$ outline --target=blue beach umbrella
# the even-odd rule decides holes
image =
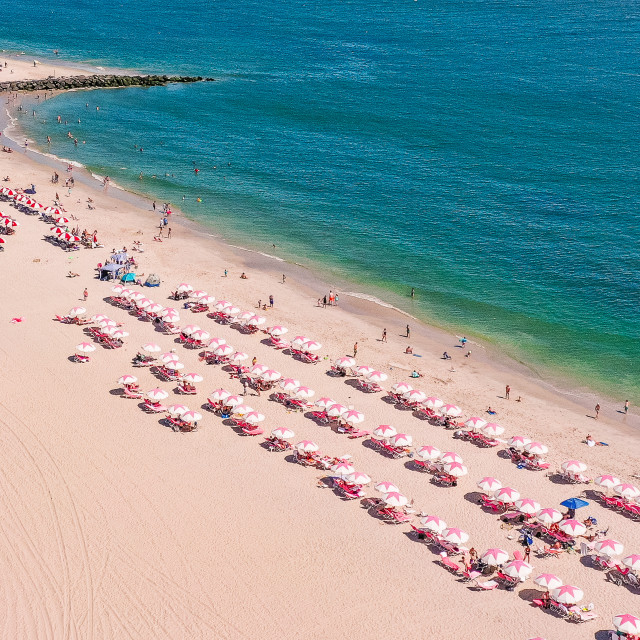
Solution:
[[[589,502],[586,501],[579,498],[570,498],[560,503],[561,505],[566,507],[569,509],[576,509],[584,507],[589,506]]]

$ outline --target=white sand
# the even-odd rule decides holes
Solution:
[[[418,360],[402,353],[408,340],[397,337],[406,323],[401,314],[388,326],[389,344],[379,342],[380,328],[340,308],[318,309],[315,301],[326,292],[307,288],[292,275],[281,285],[276,271],[251,269],[251,255],[228,248],[172,222],[173,238],[160,244],[152,241],[157,216],[77,183],[72,196],[62,198],[68,211],[78,217],[80,228],[97,229],[105,248],[66,253],[41,239],[48,226],[1,203],[0,211],[14,215],[22,224],[0,255],[3,285],[0,294],[0,384],[3,389],[0,416],[1,532],[0,542],[1,626],[5,638],[447,638],[584,638],[611,627],[611,616],[621,612],[640,613],[637,595],[606,581],[604,573],[567,554],[558,559],[533,559],[534,573],[552,572],[581,587],[601,618],[582,627],[558,619],[528,604],[537,589],[530,579],[515,592],[477,593],[445,571],[429,548],[406,535],[410,527],[382,524],[359,506],[315,485],[322,472],[297,466],[260,446],[261,438],[243,438],[207,411],[197,433],[177,434],[115,392],[119,375],[135,373],[143,390],[173,387],[159,382],[147,369],[133,369],[131,359],[143,342],[156,341],[165,349],[175,348],[187,369],[204,375],[198,395],[181,400],[198,410],[212,390],[221,386],[238,393],[242,386],[218,367],[200,364],[197,354],[105,301],[112,286],[94,279],[94,269],[112,247],[131,246],[135,238],[146,244],[139,271],[162,275],[161,288],[144,290],[153,300],[172,307],[167,294],[183,279],[245,309],[274,294],[276,307],[266,312],[268,322],[288,325],[291,336],[302,332],[324,343],[320,353],[333,359],[350,352],[355,339],[359,342],[358,362],[389,372],[388,388],[408,374],[389,362],[411,369]],[[299,414],[289,414],[265,394],[247,401],[266,415],[265,432],[282,425],[294,429],[297,439],[314,439],[327,454],[352,453],[356,468],[379,480],[394,481],[417,507],[469,532],[476,550],[499,546],[511,552],[520,548],[496,519],[468,498],[480,477],[491,474],[546,506],[555,506],[585,488],[553,483],[545,474],[518,469],[494,449],[481,449],[384,402],[379,394],[366,395],[341,378],[327,377],[328,361],[308,366],[262,343],[264,333],[248,336],[196,313],[182,312],[182,324],[195,323],[290,377],[366,413],[365,429],[387,422],[414,436],[415,445],[430,444],[462,454],[470,474],[455,488],[436,487],[402,460],[392,460]],[[464,416],[481,415],[490,404],[510,436],[521,432],[549,444],[552,469],[571,456],[586,461],[590,477],[607,470],[629,481],[640,471],[638,438],[614,412],[595,422],[581,408],[485,361],[462,358],[451,335],[443,343],[416,333],[412,343],[427,376],[414,385],[464,408]],[[122,350],[96,349],[88,366],[70,362],[76,344],[87,339],[81,328],[51,321],[78,303],[85,285],[89,289],[88,313],[107,313],[131,334]],[[50,171],[18,152],[0,155],[0,176],[11,175],[11,187],[37,185],[39,202],[50,205],[57,187],[49,182]],[[640,552],[639,524],[593,501],[579,516],[593,515],[629,552]],[[589,448],[580,442],[589,431],[612,446]],[[455,374],[439,356],[445,349],[454,354]],[[511,402],[501,398],[507,381],[512,385]],[[96,211],[86,209],[88,196],[95,200]],[[14,316],[24,316],[23,323],[9,324]],[[81,277],[66,278],[69,269]],[[181,401],[172,393],[167,403]]]

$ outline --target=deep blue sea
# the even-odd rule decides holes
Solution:
[[[353,289],[374,294],[421,317],[500,346],[510,356],[576,383],[640,405],[640,239],[640,67],[640,3],[631,0],[579,1],[406,0],[402,1],[327,0],[302,3],[242,0],[193,3],[145,2],[101,3],[73,0],[57,5],[13,0],[0,22],[0,48],[51,58],[56,48],[63,60],[151,71],[214,76],[217,82],[159,88],[69,93],[36,106],[37,117],[21,118],[28,135],[44,148],[47,134],[52,137],[51,153],[77,161],[127,187],[179,205],[190,217],[206,222],[230,241],[269,252],[276,242],[279,255],[351,281]],[[66,132],[87,143],[74,147]]]

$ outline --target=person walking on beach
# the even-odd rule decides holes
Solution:
[[[152,204],[153,211],[157,210],[156,209],[156,204],[155,200]]]
[[[410,327],[407,323],[406,330],[406,337],[409,338],[410,336]]]
[[[226,268],[224,271],[224,277],[228,277],[228,271]]]
[[[629,400],[626,400],[624,406],[624,410],[625,416],[628,412],[629,408],[630,405]]]
[[[171,230],[172,232],[171,228],[168,228],[168,233],[167,237],[168,239],[171,238]]]
[[[247,377],[245,377],[242,379],[243,391],[243,396],[247,396],[248,395],[249,385],[249,381]]]
[[[509,384],[507,384],[505,390],[505,398],[508,399],[510,398],[510,392],[511,388]]]
[[[356,341],[353,348],[353,357],[356,357],[357,355],[358,348],[358,344]]]
[[[595,418],[596,420],[599,418],[599,414],[601,407],[599,403],[597,403],[595,407]]]
[[[282,283],[284,284],[286,281],[286,276],[284,273],[282,276]]]
[[[412,286],[411,291],[410,297],[413,298],[415,297],[415,287],[414,289]]]
[[[273,295],[270,295],[269,298],[269,303],[271,308],[273,308],[274,304],[274,300]]]
[[[322,301],[323,305],[323,308],[326,308],[327,304],[327,298],[326,294],[325,294]]]
[[[83,300],[86,301],[88,297],[88,290],[85,286],[85,288],[83,292]]]
[[[382,342],[387,342],[387,332],[386,328],[383,329],[382,338]]]

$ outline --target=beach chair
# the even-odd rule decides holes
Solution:
[[[476,586],[482,590],[487,591],[493,590],[497,588],[499,583],[497,581],[493,580],[489,580],[484,582],[480,582],[476,581]]]
[[[144,404],[143,410],[149,413],[157,413],[166,412],[167,408],[158,402],[154,403],[148,399],[145,399]]]
[[[59,321],[60,323],[69,324],[71,323],[72,319],[66,316],[63,316],[55,315],[55,320]]]
[[[352,428],[346,430],[349,439],[356,439],[369,436],[372,433],[369,431]]]
[[[550,610],[559,617],[565,619],[569,617],[569,609],[563,604],[557,602],[553,600],[550,600],[549,607]]]
[[[462,573],[462,577],[461,582],[473,582],[477,580],[482,574],[481,572],[476,570],[470,569],[464,569]]]
[[[520,582],[518,578],[513,578],[505,574],[500,571],[497,571],[497,575],[496,580],[503,583],[507,590],[513,590],[517,585]]]
[[[443,486],[449,486],[453,487],[457,486],[457,478],[445,473],[441,473],[433,476],[431,480],[434,484],[437,484]]]
[[[616,567],[615,563],[611,561],[610,557],[598,555],[600,554],[595,554],[592,559],[593,559],[593,564],[596,568],[608,571]]]
[[[547,470],[551,467],[549,463],[543,462],[537,459],[524,459],[525,469],[534,470]]]
[[[198,392],[194,386],[187,386],[186,387],[184,383],[178,383],[177,387],[178,393],[185,395],[194,395]]]
[[[291,448],[291,444],[283,440],[273,437],[269,437],[265,439],[266,445],[269,451],[285,451]]]
[[[85,355],[75,354],[74,355],[74,361],[78,363],[86,363],[90,362],[90,357]]]
[[[451,560],[448,556],[446,552],[441,552],[439,555],[441,564],[449,571],[455,574],[459,573],[460,569],[459,565]]]
[[[569,614],[568,619],[573,622],[580,623],[591,621],[597,619],[599,616],[590,610],[585,610],[575,605],[568,609]]]
[[[125,387],[123,391],[123,396],[121,397],[132,399],[140,399],[144,396],[138,391],[130,389],[126,387]]]
[[[247,425],[247,426],[242,427],[241,432],[242,435],[251,436],[255,436],[260,435],[264,433],[264,430],[260,428],[256,427],[252,427],[251,425]]]
[[[563,553],[564,549],[560,548],[561,549],[554,549],[546,545],[544,548],[538,551],[539,557],[558,557]]]

